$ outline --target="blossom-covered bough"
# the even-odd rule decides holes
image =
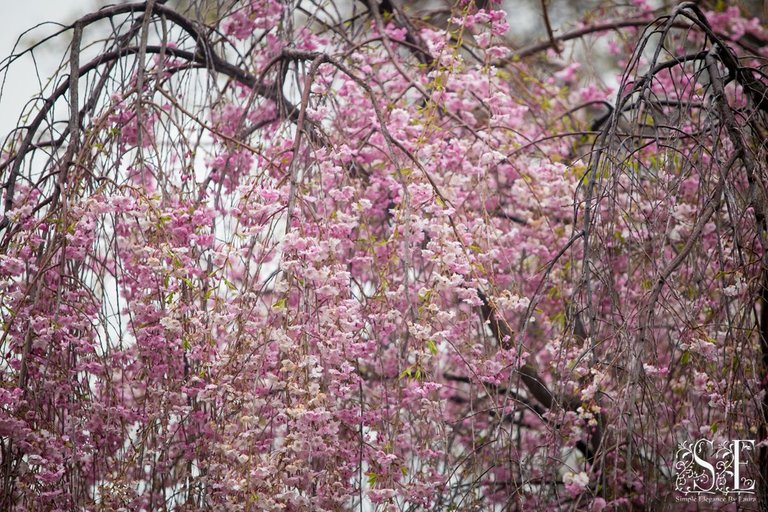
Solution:
[[[55,42],[69,41],[66,57],[4,142],[0,173],[3,188],[0,227],[0,509],[10,510],[676,510],[681,468],[674,465],[679,442],[754,440],[754,452],[742,467],[741,489],[755,485],[755,500],[768,500],[768,302],[765,47],[768,32],[734,8],[713,10],[691,3],[658,9],[602,4],[574,28],[553,29],[542,1],[547,40],[517,50],[508,37],[507,13],[492,2],[458,2],[430,15],[396,1],[332,2],[149,2],[101,8],[4,61],[6,80],[15,79],[14,64]],[[618,91],[600,84],[609,71],[577,65],[579,51],[597,44],[620,66]]]

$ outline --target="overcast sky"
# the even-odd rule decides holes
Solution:
[[[92,0],[22,0],[13,2],[4,2],[4,8],[0,17],[0,61],[10,55],[19,36],[26,30],[46,21],[53,21],[61,23],[70,23],[76,16],[91,10],[97,6],[97,2]],[[0,141],[4,138],[8,131],[15,126],[21,109],[26,102],[39,88],[35,76],[33,64],[30,58],[15,62],[6,78],[0,101]],[[62,51],[56,56],[53,47],[49,51],[36,55],[42,77],[47,78],[61,58]],[[51,32],[54,27],[43,27],[34,32],[38,35]],[[28,37],[22,47],[26,48],[33,39]],[[63,38],[60,43],[65,45],[69,39]]]

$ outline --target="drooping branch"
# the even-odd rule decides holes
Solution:
[[[568,411],[575,411],[583,404],[577,396],[568,395],[559,397],[550,390],[537,368],[533,364],[526,362],[516,370],[529,393],[545,410],[550,411],[561,409]],[[491,330],[499,346],[507,350],[514,348],[514,333],[506,321],[498,315],[495,307],[487,296],[482,292],[478,290],[478,295],[483,303],[480,309],[482,318]],[[602,426],[605,420],[601,413],[597,426],[592,431],[590,438],[590,446],[576,445],[579,449],[591,463],[600,446],[602,438]]]
[[[280,105],[280,112],[287,112],[287,119],[293,122],[299,122],[300,111],[273,87],[268,86],[257,80],[256,76],[218,56],[214,51],[210,50],[210,45],[198,31],[192,32],[198,42],[198,52],[192,52],[168,46],[143,45],[119,48],[102,54],[70,73],[70,80],[62,82],[46,99],[29,125],[25,127],[26,134],[12,156],[0,164],[0,172],[11,164],[11,170],[4,186],[6,190],[3,217],[0,221],[0,230],[7,228],[10,223],[7,213],[14,208],[15,184],[23,161],[28,151],[34,148],[33,143],[41,125],[52,111],[59,99],[65,96],[68,92],[76,99],[76,82],[74,78],[80,78],[103,65],[110,65],[117,61],[133,55],[152,54],[169,55],[225,75],[234,80],[253,89],[255,93]],[[132,4],[119,9],[110,9],[106,12],[99,12],[99,16],[90,15],[80,19],[73,25],[76,36],[72,44],[79,42],[84,26],[123,12],[133,12],[139,6]],[[169,16],[190,32],[193,26],[190,21],[158,4],[153,8]],[[71,132],[74,126],[79,126],[80,111],[71,117],[67,129],[70,137],[76,136]],[[73,63],[77,62],[78,52],[73,45]],[[61,137],[58,142],[62,145],[66,137]],[[289,53],[285,53],[285,58],[290,58]],[[73,108],[77,111],[77,104]]]

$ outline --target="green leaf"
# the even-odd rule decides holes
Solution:
[[[274,303],[272,307],[276,309],[282,309],[286,308],[287,302],[286,298],[284,297]]]
[[[430,339],[427,343],[427,346],[432,355],[437,355],[438,351],[435,341]]]
[[[681,364],[685,365],[689,363],[691,359],[691,356],[689,351],[684,351],[681,357]]]

